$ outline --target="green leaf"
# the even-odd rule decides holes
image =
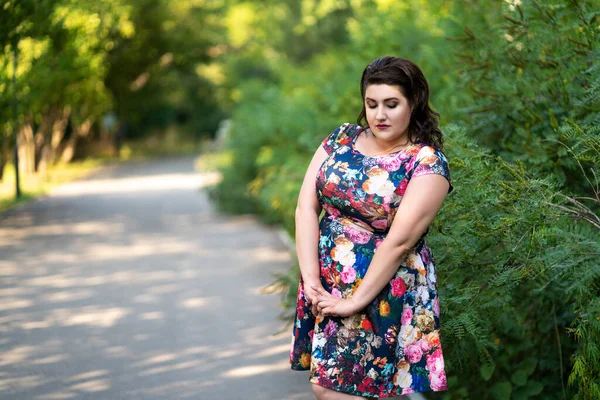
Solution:
[[[480,374],[484,381],[489,381],[495,369],[495,364],[485,364],[480,367]]]
[[[512,400],[525,400],[529,399],[529,395],[521,389],[513,393]]]
[[[544,387],[544,386],[541,382],[537,381],[528,381],[526,386],[524,386],[521,390],[529,396],[535,396],[539,395],[542,391]]]
[[[521,364],[520,369],[524,371],[527,375],[528,376],[532,374],[534,372],[537,365],[537,360],[533,358],[528,358]]]
[[[549,111],[550,123],[552,127],[556,130],[559,128],[557,119],[552,109],[547,110]]]
[[[510,382],[504,381],[498,383],[494,385],[490,388],[490,394],[494,400],[510,400],[512,390],[512,386]]]
[[[518,386],[522,386],[526,384],[527,382],[527,373],[523,369],[519,369],[512,374],[511,379],[514,384]]]
[[[527,385],[516,389],[516,390],[512,397],[512,400],[526,400],[530,398],[536,398],[540,394],[543,389],[543,384],[538,381],[531,381],[526,383]]]

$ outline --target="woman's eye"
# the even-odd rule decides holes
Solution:
[[[387,104],[386,106],[391,109],[392,109],[396,108],[398,104],[396,103],[392,103],[394,104]],[[373,105],[367,104],[368,108],[372,109],[376,109],[377,108],[377,104]]]

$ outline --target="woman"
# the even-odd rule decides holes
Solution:
[[[442,152],[443,138],[438,126],[438,114],[430,109],[428,84],[421,70],[409,60],[388,56],[373,61],[364,70],[361,81],[362,108],[357,125],[345,124],[333,131],[323,142],[312,158],[300,191],[296,213],[296,244],[301,273],[291,355],[292,370],[310,370],[310,381],[317,399],[385,398],[416,392],[447,390],[446,378],[439,336],[439,307],[434,260],[425,240],[428,228],[441,207],[445,197],[452,189],[447,160]],[[326,212],[319,222],[322,209]]]

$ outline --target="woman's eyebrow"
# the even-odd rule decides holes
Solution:
[[[400,99],[393,97],[391,98],[387,98],[382,101],[385,101],[394,100],[398,101]],[[366,100],[375,101],[377,100],[372,99],[368,97],[367,96]]]

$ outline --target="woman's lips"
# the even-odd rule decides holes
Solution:
[[[376,126],[379,130],[383,130],[389,128],[389,125],[382,124],[380,125],[376,125]]]

